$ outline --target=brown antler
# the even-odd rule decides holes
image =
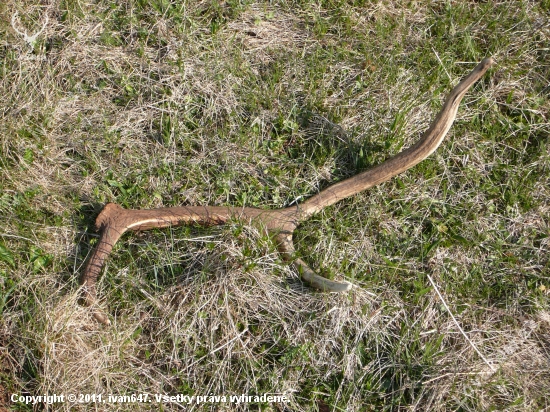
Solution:
[[[176,207],[142,210],[128,210],[112,203],[107,204],[96,219],[96,227],[101,233],[99,242],[87,263],[81,277],[83,286],[85,303],[91,306],[96,304],[96,284],[105,260],[120,237],[128,230],[137,231],[188,224],[197,224],[206,226],[223,224],[230,219],[235,219],[247,224],[263,224],[276,240],[280,251],[285,260],[292,261],[299,268],[302,278],[312,286],[324,291],[340,292],[349,290],[352,286],[349,282],[335,282],[317,275],[303,260],[294,257],[293,233],[297,226],[306,219],[326,207],[385,181],[417,164],[437,149],[454,121],[460,102],[467,91],[488,69],[493,63],[492,58],[486,58],[465,78],[452,90],[435,120],[417,143],[377,166],[373,168],[329,187],[299,206],[276,210],[265,210],[253,208],[201,206]],[[102,323],[109,323],[108,317],[96,309],[93,316]]]

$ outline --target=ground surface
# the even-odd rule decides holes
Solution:
[[[542,410],[550,408],[550,265],[549,260],[550,176],[550,3],[546,1],[274,1],[99,1],[92,3],[68,0],[41,3],[9,0],[0,4],[0,151],[0,410],[148,410],[152,405],[111,403],[26,406],[8,401],[11,394],[97,394],[238,395],[285,394],[288,403],[205,403],[185,406],[185,410],[345,411]],[[117,245],[98,284],[103,306],[114,325],[99,326],[78,302],[78,273],[97,238],[92,222],[108,200],[133,209],[177,205],[237,205],[276,209],[307,198],[330,184],[370,167],[413,143],[438,111],[447,92],[485,56],[493,56],[497,64],[467,95],[447,139],[429,159],[387,183],[330,207],[301,226],[295,241],[301,255],[323,276],[351,281],[358,286],[346,295],[319,294],[301,283],[295,269],[280,260],[271,240],[259,229],[233,224],[217,228],[178,228],[128,235]],[[152,404],[167,411],[182,409],[181,403]]]

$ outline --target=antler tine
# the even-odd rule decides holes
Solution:
[[[415,165],[431,154],[440,144],[454,121],[460,102],[467,91],[488,69],[494,63],[490,57],[482,61],[475,69],[452,90],[435,120],[417,143],[374,168],[331,186],[311,198],[300,206],[277,210],[266,210],[251,208],[205,206],[201,207],[176,207],[147,210],[127,210],[115,204],[107,204],[97,218],[96,226],[101,232],[100,240],[87,263],[81,277],[84,293],[84,302],[90,306],[97,306],[96,283],[104,263],[118,239],[127,231],[138,231],[186,224],[213,225],[223,224],[230,219],[237,219],[246,224],[261,223],[276,238],[279,250],[285,260],[292,261],[300,272],[302,278],[312,286],[324,291],[341,292],[349,290],[353,285],[348,282],[336,282],[319,276],[301,259],[296,257],[292,237],[294,231],[298,225],[310,216],[342,199],[353,195],[389,179]],[[109,323],[108,317],[96,309],[93,316],[101,323]]]
[[[300,273],[301,278],[313,287],[322,291],[331,292],[344,292],[350,290],[353,286],[352,284],[346,281],[342,282],[336,282],[318,275],[301,259],[294,256],[295,252],[292,236],[292,234],[285,233],[281,233],[277,235],[276,239],[278,243],[279,251],[284,259],[288,261],[292,261]]]
[[[466,92],[476,81],[480,79],[493,63],[492,58],[486,58],[479,63],[469,75],[465,78],[451,91],[439,113],[429,128],[417,143],[382,163],[366,171],[331,186],[309,199],[301,205],[301,219],[306,219],[324,208],[385,181],[396,175],[405,171],[423,160],[436,150],[443,140],[455,119],[459,105]]]

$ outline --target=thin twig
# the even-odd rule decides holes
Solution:
[[[432,47],[432,49],[438,60],[446,74],[450,81],[452,82],[452,79],[450,75],[442,61],[439,56],[439,55],[436,50]]]
[[[483,355],[477,348],[474,343],[470,340],[462,328],[446,303],[444,299],[432,278],[428,274],[427,276],[430,282],[434,288],[442,303],[453,320],[455,324],[467,341],[476,352],[487,365],[488,365],[492,372],[496,372],[496,370],[488,361]]]
[[[0,236],[4,237],[8,237],[13,238],[25,240],[30,242],[34,242],[33,240],[25,237],[14,235],[4,233],[0,233]]]

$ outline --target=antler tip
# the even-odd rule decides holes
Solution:
[[[482,60],[479,65],[481,70],[485,71],[486,70],[494,64],[494,59],[491,57],[487,57]]]
[[[347,281],[343,281],[342,283],[341,281],[342,286],[341,290],[337,291],[340,292],[346,292],[350,290],[354,287],[354,284],[351,283]]]

